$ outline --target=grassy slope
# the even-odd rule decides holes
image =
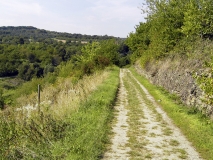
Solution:
[[[86,160],[93,159],[98,159],[102,154],[104,149],[104,145],[107,141],[107,133],[109,129],[107,125],[111,119],[112,115],[112,108],[114,100],[115,99],[119,82],[119,76],[118,78],[119,68],[113,68],[111,73],[108,79],[106,79],[102,85],[98,87],[96,91],[90,95],[86,101],[82,103],[78,112],[74,113],[69,117],[68,122],[74,126],[67,130],[67,135],[64,140],[57,143],[55,148],[52,153],[54,158],[58,157],[59,153],[67,159],[83,159],[81,160],[88,159]]]
[[[50,110],[41,112],[41,115],[33,114],[31,118],[25,120],[18,117],[17,112],[9,112],[1,113],[0,122],[0,142],[1,146],[0,151],[0,159],[73,159],[71,160],[79,159],[84,160],[95,159],[99,159],[104,151],[105,144],[108,140],[107,137],[109,130],[108,124],[111,121],[113,109],[113,105],[117,92],[119,81],[119,68],[115,67],[107,67],[107,77],[100,85],[96,79],[97,88],[88,95],[84,95],[80,104],[78,103],[77,109],[73,110],[75,104],[73,100],[69,106],[71,110],[59,103],[54,110],[57,109],[58,116]],[[84,78],[85,83],[80,83],[78,87],[84,89],[90,84],[87,78]],[[71,95],[70,99],[80,97],[72,97]],[[59,91],[56,96],[60,96]],[[64,91],[62,84],[61,90]],[[64,112],[60,111],[64,109]],[[95,76],[101,78],[103,77]]]
[[[156,99],[160,99],[162,100],[159,105],[161,105],[164,111],[165,110],[166,111],[168,115],[173,121],[182,131],[186,137],[190,140],[200,154],[204,159],[213,159],[213,124],[209,119],[192,109],[188,109],[185,105],[175,103],[174,96],[173,96],[164,90],[150,83],[148,80],[141,76],[137,74],[135,70],[132,67],[131,70],[137,78],[149,91],[152,96]]]

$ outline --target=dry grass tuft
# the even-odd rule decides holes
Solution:
[[[66,113],[70,113],[77,110],[79,106],[81,101],[85,100],[90,94],[92,92],[108,77],[109,73],[108,71],[104,71],[104,72],[94,74],[94,75],[90,76],[86,76],[75,84],[72,83],[72,78],[61,79],[59,78],[55,84],[42,87],[41,96],[41,111],[44,112],[48,112],[60,118],[66,115]],[[19,104],[19,108],[21,106],[29,106],[29,105],[35,108],[37,107],[37,93],[33,93],[27,96],[22,96],[17,99],[17,104]]]

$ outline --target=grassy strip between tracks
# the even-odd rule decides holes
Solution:
[[[176,96],[169,93],[160,87],[158,87],[152,84],[145,78],[136,73],[135,69],[131,68],[130,69],[135,76],[148,90],[151,95],[157,100],[161,100],[159,104],[168,115],[173,121],[176,126],[180,128],[183,133],[193,145],[200,154],[202,158],[207,159],[213,159],[213,122],[211,122],[209,118],[208,118],[192,107],[187,107],[180,103],[179,98]]]

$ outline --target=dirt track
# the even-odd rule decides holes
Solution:
[[[111,141],[112,143],[108,150],[105,154],[103,160],[116,160],[139,159],[153,159],[157,160],[170,159],[185,159],[196,160],[201,159],[199,155],[195,150],[190,143],[181,132],[172,122],[172,121],[161,108],[153,97],[149,93],[147,89],[140,83],[128,69],[121,69],[120,74],[120,89],[118,95],[118,99],[116,107],[115,105],[116,114],[115,121],[112,129],[113,135]],[[131,97],[135,97],[132,101]]]

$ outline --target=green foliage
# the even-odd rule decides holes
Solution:
[[[54,69],[52,67],[56,68],[62,62],[66,62],[70,60],[73,55],[80,55],[82,46],[83,46],[89,42],[95,41],[95,43],[90,43],[93,45],[99,41],[115,38],[111,36],[99,36],[95,35],[93,36],[77,34],[62,33],[54,32],[43,30],[38,29],[34,27],[26,27],[23,26],[19,27],[0,27],[0,40],[1,38],[0,47],[0,77],[15,76],[19,74],[19,76],[26,80],[30,80],[31,78],[35,77],[36,73],[35,68],[32,64],[37,63],[42,71],[45,69],[45,76],[49,70],[51,73]],[[84,52],[86,52],[90,49],[88,45]],[[27,68],[26,63],[32,63]],[[26,72],[28,74],[25,76],[21,76]],[[93,51],[91,49],[91,56],[93,56],[92,53]],[[118,42],[121,39],[117,38]],[[87,58],[90,58],[89,53]],[[37,77],[44,76],[39,74],[40,75]],[[46,66],[51,66],[51,70],[49,67]],[[19,73],[20,70],[23,73]]]
[[[90,43],[86,45],[86,46],[82,48],[82,55],[80,55],[78,56],[78,60],[80,63],[84,63],[93,61],[95,57],[98,53],[98,51],[99,51],[101,47],[100,48],[100,43],[98,42],[92,42],[94,43]]]
[[[209,67],[210,70],[209,71],[205,73],[205,72],[200,75],[196,74],[194,76],[197,80],[198,84],[199,84],[201,89],[204,91],[205,95],[205,97],[203,97],[203,101],[210,105],[213,105],[213,88],[212,90],[213,82],[213,62],[206,62],[206,66]]]
[[[213,19],[212,15],[213,13],[212,9],[213,9],[212,1],[210,0],[202,0],[196,1],[198,0],[191,0],[193,1],[189,1],[186,5],[186,9],[184,13],[184,24],[182,28],[182,31],[185,35],[190,36],[198,35],[203,36],[212,36],[213,30]]]
[[[169,0],[171,1],[158,1],[152,2],[154,6],[155,10],[151,12],[154,12],[148,16],[148,22],[150,27],[148,33],[150,37],[151,45],[150,43],[150,48],[151,52],[153,49],[154,54],[158,57],[167,52],[171,50],[175,46],[178,41],[182,37],[181,30],[180,30],[183,23],[183,13],[185,2],[181,1]],[[151,7],[150,10],[154,10]]]
[[[94,72],[94,71],[98,69],[102,69],[110,65],[114,64],[119,65],[119,46],[113,38],[112,40],[108,40],[100,42],[93,42],[88,44],[82,48],[82,54],[74,56],[72,60],[76,65],[75,68],[82,70],[84,72],[81,74],[90,74]]]
[[[199,18],[199,5],[196,1],[192,1],[187,4],[186,5],[187,10],[185,11],[184,16],[184,25],[182,27],[182,31],[187,37],[191,35],[198,35],[200,34],[199,31],[201,28],[201,22]]]
[[[141,67],[145,68],[146,64],[152,60],[152,59],[156,57],[152,57],[154,56],[149,52],[145,52],[143,55],[142,57],[141,55],[140,62]]]
[[[123,67],[131,64],[131,61],[130,56],[123,56],[125,57],[121,57],[119,60],[119,67]]]
[[[22,38],[19,39],[19,44],[24,44],[24,39]]]
[[[42,42],[38,43],[24,44],[20,46],[18,45],[11,45],[0,44],[0,59],[1,57],[0,66],[0,76],[13,76],[20,75],[18,76],[25,80],[29,80],[35,77],[41,77],[49,72],[53,72],[58,65],[60,65],[61,62],[65,62],[70,60],[72,55],[75,55],[77,50],[81,50],[81,48],[83,44],[76,46],[73,44],[63,44],[57,43],[53,44],[43,43]]]
[[[95,63],[98,64],[100,69],[104,69],[105,67],[110,65],[111,64],[110,59],[104,56],[100,55],[98,55],[95,59]]]
[[[162,58],[168,55],[172,51],[179,46],[179,51],[182,53],[186,53],[185,49],[191,45],[184,42],[186,38],[186,40],[190,41],[194,41],[198,37],[203,38],[207,38],[212,39],[213,35],[213,20],[212,15],[213,9],[212,0],[198,0],[178,0],[180,1],[173,0],[160,0],[162,1],[154,0],[146,0],[146,9],[142,9],[147,15],[146,22],[138,24],[135,28],[135,33],[130,33],[125,43],[129,46],[131,53],[131,58],[133,62],[140,57],[142,66],[146,65],[146,64],[151,58],[157,59]],[[182,49],[183,42],[185,43]]]
[[[101,49],[99,53],[99,55],[107,58],[108,60],[109,58],[110,64],[114,64],[118,65],[119,54],[118,50],[119,52],[119,46],[118,41],[117,43],[115,39],[110,39],[112,40],[101,41],[103,42],[99,45],[101,45]]]
[[[10,115],[6,118],[3,114],[3,117],[1,114],[0,121],[0,126],[1,124],[0,133],[0,145],[1,143],[0,152],[0,158],[3,159],[15,159],[14,155],[16,155],[17,158],[22,158],[22,157],[17,150],[10,151],[12,150],[11,146],[17,146],[19,142],[17,139],[18,135],[19,137],[20,135],[16,127],[17,127],[17,125],[16,123],[13,115]]]
[[[34,76],[34,78],[39,77],[41,77],[43,74],[43,68],[41,68],[39,64],[35,63],[33,64],[27,63],[25,63],[21,65],[18,70],[19,70],[19,74],[18,76],[24,80],[28,81],[32,79]]]
[[[30,81],[24,83],[15,90],[15,94],[14,94],[12,99],[15,100],[16,98],[21,96],[22,95],[28,95],[34,92],[36,92],[39,84],[44,84],[43,81],[44,83],[44,79],[41,79],[35,78]]]
[[[138,25],[134,28],[136,29],[135,33],[130,33],[126,41],[125,42],[128,46],[132,52],[140,52],[141,50],[143,51],[147,50],[150,43],[149,35],[147,34],[149,31],[149,24],[147,23],[140,23],[140,25]]]
[[[44,75],[47,75],[49,73],[53,73],[54,71],[55,70],[53,65],[49,64],[50,65],[46,65],[44,69]]]

